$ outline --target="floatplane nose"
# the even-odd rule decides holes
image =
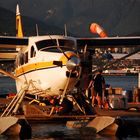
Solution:
[[[73,71],[77,69],[76,68],[80,66],[80,59],[78,57],[74,56],[70,58],[67,62],[66,66],[69,71]]]

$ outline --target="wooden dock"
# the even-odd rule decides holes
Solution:
[[[140,103],[130,103],[128,104],[128,108],[134,108],[132,107],[139,109],[137,110],[123,110],[115,109],[117,110],[109,109],[101,109],[97,107],[94,108],[96,112],[96,115],[81,115],[77,114],[79,115],[74,114],[64,115],[58,116],[60,115],[54,114],[50,115],[49,112],[50,114],[49,110],[50,112],[50,107],[46,106],[32,105],[28,105],[25,101],[23,104],[25,105],[24,110],[24,114],[21,115],[24,115],[27,119],[32,120],[45,120],[45,119],[47,120],[53,118],[59,118],[57,119],[61,118],[64,119],[64,118],[71,119],[89,118],[93,118],[98,115],[99,116],[103,116],[120,117],[140,117]],[[0,104],[3,108],[5,105],[5,107],[10,103],[11,99],[1,98],[0,99]]]

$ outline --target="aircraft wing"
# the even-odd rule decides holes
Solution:
[[[16,56],[18,52],[16,51],[0,51],[0,58],[1,60],[0,61],[5,59],[10,60],[15,60]]]
[[[115,48],[127,46],[128,47],[132,47],[140,45],[140,37],[107,37],[105,38],[77,38],[77,44],[79,48],[83,48],[84,46],[88,46],[88,48],[93,48],[91,49],[96,48]]]
[[[17,54],[16,48],[21,48],[28,45],[28,38],[11,37],[5,36],[0,36],[0,59],[11,59],[9,60],[13,59],[11,60],[15,59],[15,58]]]
[[[0,36],[0,49],[3,48],[14,48],[26,46],[28,45],[28,38],[23,37],[25,38],[14,37],[2,36]]]

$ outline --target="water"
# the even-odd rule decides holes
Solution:
[[[84,136],[80,133],[80,129],[68,128],[67,128],[65,124],[59,123],[31,123],[32,131],[32,138],[29,140],[78,140],[76,139],[81,140],[117,140],[119,139],[115,137],[107,136],[95,135],[91,137],[89,136]],[[136,76],[105,76],[106,83],[110,84],[113,87],[121,87],[124,89],[128,90],[132,90],[134,86],[137,86],[138,82],[138,77]],[[16,92],[15,84],[14,80],[11,79],[7,77],[0,77],[0,94],[8,94],[6,93]],[[20,138],[18,137],[14,137],[0,136],[0,140],[20,140]],[[128,138],[123,138],[123,140],[139,140],[139,138],[137,137],[126,137]]]
[[[11,93],[15,93],[16,92],[15,81],[14,80],[10,78],[5,76],[6,77],[0,77],[0,95],[5,94]]]
[[[106,136],[94,135],[95,136],[86,135],[86,136],[81,134],[80,131],[81,130],[77,128],[73,129],[75,128],[68,128],[64,125],[66,124],[49,124],[51,123],[47,124],[43,123],[44,124],[40,123],[42,124],[34,124],[30,125],[32,126],[32,138],[29,140],[119,140],[119,139],[113,136],[111,137],[112,136],[108,136],[104,137]],[[20,138],[18,137],[12,137],[4,136],[0,136],[0,140],[20,140]]]
[[[138,76],[104,76],[105,78],[106,83],[111,85],[113,87],[121,87],[125,90],[133,90],[134,86],[137,86],[138,84]],[[15,84],[14,80],[8,77],[0,77],[0,94],[5,94],[14,92],[15,93],[16,91]]]
[[[133,90],[134,86],[138,86],[138,76],[104,76],[106,81],[106,83],[110,84],[112,87],[122,87],[124,91],[125,90]]]
[[[55,123],[33,123],[35,124],[31,124],[32,130],[32,138],[28,140],[120,140],[120,139],[114,136],[102,136],[98,134],[94,134],[90,133],[90,135],[84,135],[81,133],[81,129],[77,128],[67,128],[65,124]],[[20,138],[18,137],[12,137],[4,136],[0,135],[0,140],[20,140]],[[132,137],[130,136],[126,138],[122,138],[121,140],[139,140],[139,138],[137,137]]]

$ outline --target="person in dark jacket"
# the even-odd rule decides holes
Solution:
[[[97,100],[98,105],[101,109],[103,105],[104,96],[105,88],[105,80],[103,76],[102,75],[102,71],[103,70],[99,69],[96,74],[92,77],[92,79],[89,84],[89,88],[92,88],[92,105],[94,105],[96,100]]]

